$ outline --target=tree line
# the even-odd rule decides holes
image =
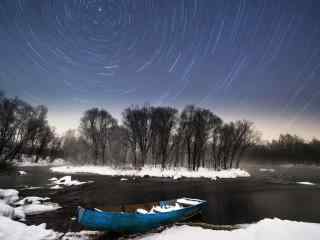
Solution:
[[[62,139],[57,137],[53,128],[48,125],[47,116],[48,109],[42,105],[34,107],[26,102],[16,97],[12,98],[7,97],[0,91],[0,165],[5,166],[6,164],[14,159],[20,159],[23,154],[34,157],[34,161],[36,162],[40,159],[48,156],[52,157],[52,159],[57,157],[62,154],[61,147]]]
[[[63,148],[66,159],[79,163],[102,164],[121,167],[130,165],[137,168],[147,165],[166,167],[186,167],[192,170],[197,170],[201,167],[219,169],[225,169],[239,166],[241,157],[248,148],[255,144],[257,137],[251,122],[244,120],[227,123],[209,110],[191,105],[186,106],[181,112],[172,107],[152,106],[146,104],[142,106],[132,106],[125,109],[122,114],[122,124],[118,124],[117,120],[105,109],[92,108],[86,111],[81,119],[79,131],[71,130],[65,134]]]
[[[314,138],[310,141],[306,141],[302,138],[296,135],[286,134],[281,134],[278,139],[268,142],[264,144],[257,144],[251,147],[249,151],[246,154],[245,158],[252,161],[256,162],[271,163],[279,163],[283,162],[297,164],[320,164],[320,140]]]
[[[186,167],[193,171],[202,167],[216,169],[224,169],[238,167],[242,159],[250,159],[254,162],[268,162],[275,163],[281,161],[293,163],[319,163],[320,149],[320,141],[316,139],[308,142],[298,136],[287,134],[280,135],[279,139],[263,144],[259,141],[259,134],[255,131],[251,122],[245,120],[225,122],[218,116],[207,109],[192,105],[188,105],[180,111],[172,107],[152,106],[146,104],[142,106],[131,106],[122,111],[122,120],[120,124],[106,109],[92,108],[83,113],[78,129],[68,131],[61,137],[57,136],[53,127],[49,126],[47,118],[48,109],[44,105],[34,106],[16,97],[12,98],[6,96],[0,91],[0,167],[8,163],[26,156],[32,157],[35,162],[42,158],[48,158],[52,160],[58,157],[62,157],[74,163],[83,164],[109,165],[115,167],[132,167],[138,168],[148,165],[158,166],[162,168],[173,167]]]

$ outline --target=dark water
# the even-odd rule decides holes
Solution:
[[[21,196],[50,196],[53,202],[59,203],[63,208],[57,211],[29,217],[27,223],[37,224],[46,222],[50,228],[60,231],[77,231],[82,228],[71,219],[75,214],[75,210],[78,205],[101,208],[112,205],[147,202],[172,199],[180,197],[187,197],[204,199],[208,201],[208,208],[203,217],[203,221],[214,224],[237,224],[254,222],[267,217],[275,217],[286,219],[320,223],[320,169],[313,167],[296,167],[290,168],[278,167],[274,173],[264,172],[259,172],[257,167],[248,167],[249,171],[253,176],[249,178],[228,179],[215,181],[202,179],[185,179],[175,180],[167,179],[145,178],[129,179],[129,181],[120,181],[120,177],[113,177],[85,174],[73,175],[73,178],[82,181],[92,180],[94,183],[73,187],[66,188],[62,190],[50,190],[47,185],[51,177],[60,177],[64,175],[50,172],[47,167],[30,167],[22,168],[29,173],[25,176],[9,175],[0,175],[0,188],[15,188],[19,190]],[[319,184],[315,186],[299,185],[295,181],[311,181]],[[24,190],[25,185],[44,187],[36,190]]]

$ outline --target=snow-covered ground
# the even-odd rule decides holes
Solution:
[[[0,189],[0,216],[4,216],[6,217],[24,220],[26,215],[40,214],[44,212],[53,211],[61,208],[58,204],[47,201],[51,198],[45,198],[34,196],[27,197],[19,200],[18,191],[14,189]]]
[[[245,177],[249,177],[250,175],[247,171],[240,169],[232,169],[216,171],[211,169],[200,168],[198,171],[191,171],[185,168],[164,169],[153,167],[144,166],[141,170],[127,169],[116,169],[106,166],[99,166],[85,165],[83,166],[59,166],[50,168],[53,172],[57,172],[70,174],[79,173],[88,173],[104,175],[117,176],[122,176],[141,177],[145,176],[158,177],[167,177],[177,179],[184,177],[191,178],[208,178],[214,180],[221,178],[230,178]]]
[[[130,239],[139,240],[177,240],[182,239],[187,240],[191,239],[192,240],[196,239],[207,240],[217,239],[222,240],[268,240],[272,239],[291,240],[318,240],[320,235],[320,224],[281,220],[276,218],[274,219],[264,219],[254,224],[244,225],[238,230],[228,231],[204,229],[200,227],[185,226],[174,226],[158,233],[151,233],[132,238]],[[89,231],[83,231],[76,233],[72,232],[66,233],[62,238],[62,234],[46,229],[45,223],[38,226],[28,226],[22,223],[0,216],[0,240],[55,240],[59,239],[68,240],[89,240],[94,236],[96,237],[102,234],[101,232]]]
[[[16,221],[13,220],[7,217],[0,216],[0,239],[3,240],[57,240],[62,235],[52,230],[44,229],[46,228],[46,224],[42,224],[38,226],[28,226],[23,223]]]
[[[243,228],[231,231],[214,230],[204,229],[200,227],[182,226],[174,226],[159,233],[154,233],[141,236],[131,239],[138,240],[176,240],[180,239],[189,240],[199,239],[204,240],[211,240],[215,239],[224,240],[268,240],[272,239],[287,240],[318,240],[320,235],[320,224],[299,222],[276,219],[266,219],[262,220],[257,223],[244,226]]]
[[[13,189],[0,189],[0,201],[1,201],[7,204],[11,204],[15,202],[19,199],[19,195],[18,197],[19,192],[17,190]]]

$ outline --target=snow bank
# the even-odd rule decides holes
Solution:
[[[39,214],[44,212],[53,211],[62,208],[58,204],[50,202],[45,202],[51,199],[49,198],[45,198],[33,196],[26,197],[20,200],[18,196],[19,192],[14,189],[0,189],[0,215],[5,216],[11,218],[18,218],[23,220],[25,217],[25,215],[30,215]],[[14,208],[13,206],[19,206]]]
[[[14,205],[19,206],[29,204],[40,204],[46,201],[50,200],[50,198],[46,197],[45,198],[34,196],[28,196],[30,197],[26,197],[22,199],[17,202],[14,203]]]
[[[24,205],[19,207],[15,208],[16,211],[24,212],[26,216],[27,215],[33,215],[40,214],[45,212],[54,211],[61,208],[61,207],[59,204],[55,203],[47,202],[49,203],[37,203]]]
[[[55,186],[50,189],[59,189],[60,184],[61,185],[68,186],[74,186],[81,185],[89,182],[81,182],[77,180],[72,180],[71,176],[65,176],[63,177],[59,178],[61,179],[53,178],[49,179],[52,183],[56,185],[57,186]]]
[[[262,220],[257,223],[248,225],[244,228],[231,231],[228,231],[204,229],[200,227],[182,226],[174,226],[159,233],[154,233],[132,238],[136,240],[156,240],[160,239],[173,240],[181,239],[188,240],[192,240],[196,239],[207,240],[217,239],[222,240],[268,240],[272,239],[291,240],[315,240],[319,239],[320,233],[320,224],[299,222],[278,219],[266,219]]]
[[[28,226],[20,222],[14,221],[6,217],[0,216],[0,239],[3,240],[55,240],[60,238],[61,234],[57,233],[52,230],[47,230],[45,224],[42,224],[38,226]]]
[[[62,240],[85,240],[96,239],[100,239],[100,237],[104,234],[103,232],[95,231],[82,231],[78,232],[69,232],[64,235],[61,239]]]
[[[13,204],[20,207],[15,208],[15,211],[23,212],[26,215],[33,215],[56,210],[60,208],[61,208],[58,204],[49,202],[45,202],[51,199],[47,197],[43,198],[34,196],[30,196],[23,199]]]
[[[306,185],[317,185],[315,183],[304,181],[300,182],[296,182],[297,184]]]
[[[14,216],[14,208],[5,203],[1,201],[0,202],[0,216],[8,217],[9,218],[13,218]]]
[[[2,201],[7,204],[11,204],[18,200],[19,198],[18,196],[19,192],[17,190],[13,189],[0,189],[0,201]]]
[[[248,177],[251,175],[247,172],[240,169],[232,169],[216,171],[211,169],[200,168],[198,171],[191,171],[185,168],[163,169],[154,167],[150,167],[146,166],[139,170],[134,170],[132,169],[128,170],[118,169],[114,169],[110,167],[104,166],[98,166],[86,165],[84,166],[65,166],[53,167],[50,169],[54,172],[69,173],[69,174],[80,173],[88,173],[104,175],[117,176],[134,176],[141,177],[145,176],[158,177],[167,177],[177,179],[182,177],[193,178],[209,178],[215,180],[218,178],[227,178]]]

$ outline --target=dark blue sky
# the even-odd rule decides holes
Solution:
[[[131,104],[148,102],[157,105],[172,105],[180,108],[186,104],[192,103],[209,108],[227,120],[246,118],[256,123],[256,128],[262,131],[264,138],[276,137],[280,132],[292,132],[309,138],[313,136],[320,137],[320,1],[296,0],[201,0],[197,1],[163,0],[116,0],[112,1],[104,0],[0,0],[0,87],[10,96],[18,96],[34,104],[46,104],[49,108],[49,121],[61,132],[68,128],[75,128],[83,111],[92,106],[104,107],[118,118],[123,109]]]

